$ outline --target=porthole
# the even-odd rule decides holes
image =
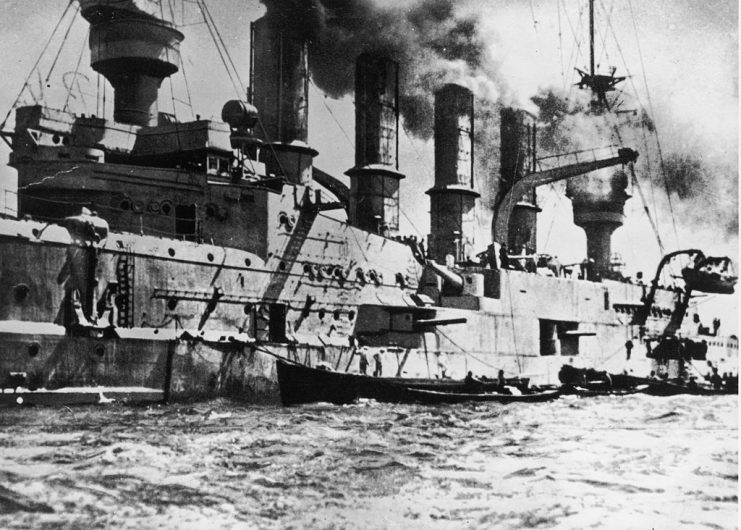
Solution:
[[[339,310],[335,310],[333,314],[334,320],[340,320],[340,318],[341,314]]]
[[[323,320],[325,316],[326,313],[324,309],[320,309],[318,312],[319,319]]]
[[[120,202],[119,207],[123,210],[130,210],[132,206],[131,200],[127,198],[125,198]]]
[[[286,270],[286,263],[283,261],[282,260],[279,264],[279,270],[284,271]]]
[[[35,357],[39,354],[40,350],[40,345],[38,342],[34,342],[28,345],[28,353],[31,358]]]
[[[244,262],[245,264],[245,266],[250,267],[251,265],[251,260],[249,258],[245,258]]]
[[[305,263],[303,266],[303,272],[307,274],[311,273],[312,268],[310,264],[309,263]]]
[[[353,321],[355,317],[355,312],[351,310],[351,311],[348,312],[348,317],[350,321]]]
[[[168,248],[168,252],[169,256],[174,257],[175,255],[175,250],[172,248]]]
[[[214,255],[212,253],[208,253],[207,256],[207,258],[209,262],[213,262],[214,260]]]
[[[94,349],[94,352],[97,356],[101,358],[104,356],[105,352],[105,348],[103,344],[97,344]]]
[[[160,210],[161,214],[166,215],[166,216],[171,214],[172,210],[172,204],[166,201],[167,202],[163,202],[160,206]]]
[[[27,297],[30,291],[30,287],[24,283],[16,285],[13,289],[13,293],[14,299],[16,303],[20,303],[24,301]]]
[[[167,303],[167,307],[170,311],[175,310],[178,304],[178,300],[176,298],[172,297],[168,299]]]
[[[246,303],[244,306],[243,310],[246,315],[252,314],[251,313],[253,309],[253,304],[249,303]]]
[[[57,134],[55,134],[52,136],[52,140],[54,144],[59,144],[61,140],[60,136]]]

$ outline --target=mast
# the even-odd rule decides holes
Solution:
[[[590,47],[589,68],[588,73],[577,68],[576,69],[581,78],[577,84],[579,88],[591,90],[593,97],[593,106],[596,111],[610,111],[610,103],[607,98],[607,93],[614,91],[617,84],[626,79],[624,76],[615,76],[615,70],[613,67],[609,74],[600,74],[596,73],[595,62],[595,43],[594,0],[589,0],[589,43]]]
[[[594,79],[595,71],[595,65],[594,42],[594,0],[589,0],[589,14],[590,36],[590,76]]]

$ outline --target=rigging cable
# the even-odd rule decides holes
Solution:
[[[600,35],[602,42],[602,49],[599,57],[597,61],[598,67],[601,62],[604,56],[606,62],[608,62],[608,68],[609,66],[609,61],[610,61],[606,43],[608,35],[608,30],[606,26]],[[607,10],[601,0],[600,1],[600,6],[609,24],[612,14],[614,7],[614,0],[612,0],[610,6],[609,11]]]
[[[217,50],[217,52],[226,70],[228,76],[239,99],[241,99],[245,91],[242,83],[237,74],[237,81],[233,76],[226,59],[224,55],[225,51],[219,46],[219,39],[216,35],[215,30],[210,24],[206,14],[205,5],[202,0],[197,0],[197,4],[200,9],[204,22],[211,36]],[[238,79],[239,85],[237,82]]]
[[[61,24],[73,3],[74,3],[74,0],[70,0],[48,39],[43,48],[42,51],[34,64],[14,102],[8,111],[0,125],[0,131],[4,128],[7,121],[14,109],[15,109],[21,98],[25,89],[29,87],[29,82],[31,78],[36,71],[39,64]]]
[[[538,22],[536,18],[533,5],[533,1],[531,0],[529,2],[531,15],[533,22],[533,26],[535,34],[536,40],[536,54],[540,56],[540,48],[541,50],[540,40],[537,27]]]
[[[644,206],[644,211],[648,218],[653,231],[659,244],[659,248],[662,254],[664,253],[664,247],[660,235],[657,222],[655,222],[648,208],[648,202],[646,201],[633,167],[631,167],[632,177],[632,181],[638,189],[640,195]],[[627,63],[610,18],[611,17],[607,17],[607,24],[612,34],[624,65],[627,75],[630,80],[632,86],[637,100],[642,109],[646,109],[638,96],[638,92],[629,70]],[[621,144],[623,143],[622,138],[617,120],[613,120],[613,129],[617,137]],[[645,129],[643,132],[645,149],[648,151],[648,144],[645,138]],[[676,237],[676,225],[674,215],[672,210],[672,220],[674,224]],[[653,194],[653,181],[649,178],[651,188]],[[647,167],[650,168],[650,163],[647,156]],[[603,4],[600,2],[603,11],[606,11]],[[614,114],[609,114],[610,118],[614,118]],[[655,209],[656,205],[655,200],[653,203]],[[645,81],[645,69],[644,71],[644,83]],[[647,84],[645,89],[648,91]],[[663,168],[663,158],[660,158],[662,161]],[[658,219],[658,215],[654,216]]]
[[[239,88],[237,92],[239,98],[243,97],[246,92],[245,86],[223,40],[206,3],[205,0],[198,0],[198,5],[200,6],[203,17],[215,43],[227,71],[236,89],[236,85],[228,67],[231,66],[231,70],[236,78]],[[227,59],[229,64],[227,66]]]
[[[564,60],[563,53],[562,27],[561,22],[561,5],[559,1],[557,1],[557,13],[558,29],[559,47],[559,51],[561,70],[561,74],[562,80],[565,80]]]
[[[661,171],[670,212],[675,240],[677,248],[679,247],[679,240],[676,222],[676,218],[673,207],[667,174],[657,128],[654,122],[654,130]],[[652,101],[648,87],[643,56],[638,37],[638,32],[631,0],[628,0],[639,56],[649,109],[654,116],[654,113]],[[612,24],[608,20],[608,24],[617,43],[617,39]],[[624,62],[626,62],[619,43],[616,44]],[[637,91],[631,77],[631,82],[637,95]]]
[[[59,47],[53,61],[48,73],[44,81],[44,85],[48,85],[48,83],[66,42],[69,36],[71,29],[75,22],[78,14],[80,10],[80,4],[78,4],[76,9],[72,16],[72,19],[64,35],[62,42]]]
[[[665,250],[660,235],[659,231],[649,210],[647,201],[637,178],[633,165],[629,163],[632,181],[637,189],[642,202],[644,210],[656,237],[660,252],[664,256]]]
[[[401,126],[415,153],[416,158],[422,167],[425,174],[432,175],[433,186],[434,185],[435,175],[434,171],[431,170],[423,158],[411,136],[403,121],[402,120]],[[412,228],[420,237],[424,238],[424,236],[420,230],[416,226],[411,219],[400,205],[399,209],[401,213],[408,221],[412,227]]]
[[[77,80],[80,65],[85,51],[87,47],[87,42],[88,38],[86,37],[83,41],[82,46],[77,63],[75,69],[73,78],[73,82],[70,84],[63,109],[64,111],[68,111],[69,103],[72,92],[74,85],[75,80]],[[90,30],[88,29],[87,35],[89,36]],[[78,86],[79,89],[79,83]]]
[[[581,47],[582,41],[580,36],[583,23],[583,15],[584,13],[583,6],[580,10],[578,16],[578,25],[576,29],[574,27],[566,9],[565,2],[564,5],[564,13],[576,45],[572,50],[567,63],[567,71],[572,71],[575,66],[581,54]],[[573,89],[573,84],[570,84],[567,96],[570,96]],[[564,77],[564,84],[563,89],[566,90],[566,77]],[[573,71],[572,74],[572,81],[574,77]]]
[[[329,106],[326,101],[327,96],[324,94],[320,94],[324,96],[322,100],[325,108],[340,130],[345,138],[346,138],[350,146],[354,148],[354,144],[353,142],[334,114]],[[321,93],[321,91],[315,84],[309,76],[309,83]]]

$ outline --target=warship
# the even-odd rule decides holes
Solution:
[[[0,378],[5,388],[53,391],[108,388],[182,400],[229,396],[252,402],[278,401],[277,358],[357,374],[362,359],[374,358],[385,376],[436,379],[475,373],[493,378],[502,370],[508,377],[522,376],[539,383],[556,383],[563,364],[647,375],[652,369],[676,378],[686,353],[703,360],[707,349],[678,336],[693,292],[732,292],[735,280],[729,259],[707,257],[697,249],[669,257],[683,260],[684,276],[672,287],[631,281],[613,267],[610,234],[623,223],[629,175],[638,153],[623,145],[602,154],[590,151],[561,156],[539,157],[536,117],[520,109],[501,108],[498,152],[500,171],[490,239],[478,256],[472,249],[475,209],[482,207],[474,169],[474,95],[464,86],[446,83],[434,94],[435,183],[429,190],[430,232],[427,241],[399,234],[400,188],[408,184],[399,169],[400,65],[385,56],[366,52],[358,56],[355,73],[355,162],[343,178],[315,168],[308,127],[309,49],[306,40],[266,16],[251,24],[250,88],[244,98],[225,102],[220,120],[181,121],[157,108],[161,84],[180,70],[182,33],[153,0],[81,0],[75,5],[88,24],[91,65],[114,89],[113,119],[35,104],[16,107],[14,128],[1,134],[12,150],[8,164],[18,173],[17,210],[0,218]],[[576,224],[586,231],[588,257],[569,269],[537,251],[537,187],[604,169],[612,168],[597,187],[568,186]],[[594,73],[594,64],[580,82],[602,97],[621,79]]]

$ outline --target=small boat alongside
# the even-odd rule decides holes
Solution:
[[[506,382],[516,382],[519,393],[507,393],[508,384],[503,387],[498,382],[488,381],[477,381],[474,386],[462,380],[385,378],[320,369],[278,359],[276,362],[278,379],[282,403],[286,406],[314,402],[326,402],[338,404],[349,404],[361,398],[372,399],[382,402],[434,404],[444,404],[470,402],[494,402],[503,403],[526,402],[539,402],[557,398],[561,393],[557,390],[550,390],[543,392],[527,392],[527,380],[510,380]]]
[[[627,374],[613,374],[592,369],[582,369],[567,365],[563,365],[559,373],[559,379],[563,386],[563,392],[588,397],[600,395],[622,395],[640,393],[656,396],[691,395],[713,395],[738,394],[737,377],[719,381],[714,385],[698,382],[693,377],[686,380],[681,378],[669,379],[662,379],[654,377],[645,378],[632,376]]]

